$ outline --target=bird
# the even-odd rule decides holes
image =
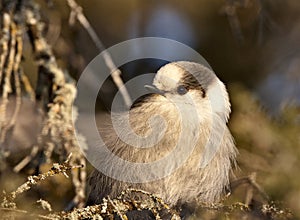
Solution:
[[[229,98],[225,85],[219,79],[211,69],[199,63],[188,61],[175,61],[162,66],[155,75],[152,85],[145,86],[150,92],[136,101],[126,113],[116,113],[116,123],[121,132],[114,131],[115,126],[106,126],[101,129],[105,146],[116,156],[132,163],[149,165],[148,169],[142,171],[124,166],[121,172],[126,181],[108,176],[95,168],[89,178],[89,193],[87,201],[87,205],[100,204],[105,197],[116,198],[123,191],[130,188],[140,189],[158,195],[166,203],[175,208],[194,207],[198,202],[212,203],[220,200],[229,186],[229,180],[236,163],[237,149],[233,138],[227,125],[231,110]],[[111,166],[107,169],[114,170],[114,166],[105,162],[112,158],[99,158],[101,166]],[[159,160],[165,160],[158,166],[150,167],[150,165]],[[126,119],[130,125],[131,132],[124,125]],[[168,158],[171,153],[172,157]]]

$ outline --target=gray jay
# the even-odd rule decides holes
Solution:
[[[152,92],[134,103],[128,113],[131,133],[122,127],[125,120],[120,112],[117,118],[117,127],[121,127],[121,132],[115,132],[113,125],[102,129],[103,137],[106,147],[116,156],[136,164],[150,164],[165,158],[165,162],[154,168],[149,165],[149,169],[141,171],[124,166],[122,172],[129,180],[131,175],[133,181],[124,181],[106,175],[95,169],[89,178],[90,190],[87,204],[94,204],[101,203],[103,198],[107,196],[114,198],[127,188],[137,188],[156,194],[172,207],[180,207],[198,202],[205,202],[209,203],[219,201],[229,183],[229,177],[235,162],[237,151],[231,134],[227,126],[230,112],[230,104],[228,94],[224,85],[210,69],[198,63],[183,61],[169,63],[160,68],[155,77],[151,86],[147,86]],[[109,166],[104,162],[98,162],[103,166]],[[172,153],[171,159],[166,157]],[[145,175],[145,181],[140,177]],[[114,166],[108,168],[113,170]],[[137,182],[135,176],[139,177]],[[153,176],[152,181],[149,177]]]

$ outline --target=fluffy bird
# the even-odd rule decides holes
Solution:
[[[89,181],[90,191],[87,204],[94,204],[101,203],[103,198],[107,196],[114,198],[123,191],[129,188],[141,189],[157,195],[173,207],[190,207],[199,202],[216,202],[221,198],[229,184],[229,177],[235,162],[237,151],[231,134],[227,126],[230,112],[230,104],[228,94],[224,85],[210,69],[198,63],[183,61],[169,63],[160,68],[155,77],[151,86],[145,86],[153,92],[136,101],[129,111],[129,120],[131,131],[123,128],[124,123],[128,120],[124,113],[118,113],[116,122],[121,131],[116,133],[112,126],[104,128],[102,134],[106,147],[111,151],[113,155],[136,164],[150,164],[160,160],[166,160],[160,166],[141,171],[124,166],[122,172],[127,181],[113,178],[104,174],[96,169],[92,173]],[[112,166],[106,162],[113,158],[99,158],[99,166]],[[166,156],[173,154],[171,159]],[[106,168],[112,170],[114,166]]]

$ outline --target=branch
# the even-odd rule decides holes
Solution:
[[[256,190],[264,199],[268,201],[270,200],[268,195],[266,194],[262,188],[256,181],[256,175],[257,174],[253,173],[251,175],[244,177],[238,179],[231,182],[230,185],[230,187],[233,191],[241,185],[246,184],[250,185],[251,188]],[[249,203],[249,198],[246,198],[246,205],[248,201]],[[250,196],[249,194],[246,196]],[[252,191],[248,192],[251,193],[251,192]]]
[[[72,169],[78,168],[82,168],[84,166],[80,165],[75,165],[75,166],[70,164],[71,154],[70,154],[64,163],[60,164],[54,163],[52,167],[48,172],[41,174],[37,175],[29,176],[27,181],[16,189],[16,190],[10,193],[7,197],[8,201],[14,201],[17,196],[31,189],[32,186],[36,185],[40,182],[50,177],[60,173],[64,174],[64,176],[68,178],[68,176],[66,172]]]
[[[15,214],[12,216],[11,215],[7,218],[5,218],[5,213],[4,214],[4,219],[11,219],[16,219],[13,217],[18,217],[16,215],[20,215],[21,218],[24,218],[24,216],[29,217],[36,219],[44,219],[51,220],[55,220],[59,219],[54,217],[48,216],[46,216],[38,214],[33,214],[25,210],[22,210],[10,208],[0,208],[0,212],[5,212],[7,212],[11,214]]]
[[[77,4],[75,0],[67,0],[67,2],[71,10],[70,18],[73,18],[75,15],[77,19],[87,32],[98,49],[101,53],[104,60],[108,68],[110,69],[112,78],[114,82],[118,88],[123,98],[125,103],[128,108],[132,105],[132,101],[128,92],[121,78],[121,72],[116,66],[113,61],[111,56],[110,55],[105,49],[104,45],[101,41],[85,16],[82,11],[82,8]]]

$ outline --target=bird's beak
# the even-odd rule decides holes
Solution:
[[[157,94],[164,95],[165,92],[157,88],[156,86],[152,85],[145,85],[144,87],[151,92]]]

